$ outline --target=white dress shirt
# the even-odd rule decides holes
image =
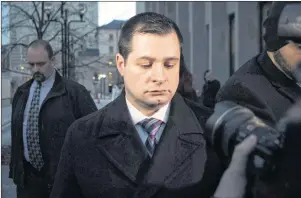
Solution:
[[[35,90],[38,85],[36,81],[34,80],[30,88],[30,91],[28,99],[26,105],[24,113],[23,130],[23,138],[24,152],[24,156],[27,161],[29,161],[29,157],[27,141],[27,125],[29,112],[33,95]],[[41,106],[43,102],[53,86],[55,79],[55,72],[56,74],[55,70],[52,75],[46,80],[41,84],[40,99],[39,104],[41,109]]]

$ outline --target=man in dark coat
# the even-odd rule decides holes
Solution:
[[[225,84],[220,90],[217,96],[217,102],[225,100],[229,100],[248,108],[254,112],[256,116],[260,118],[272,127],[274,127],[292,105],[301,98],[301,91],[300,82],[296,82],[296,66],[301,60],[301,55],[300,44],[274,36],[269,29],[274,28],[270,25],[275,21],[275,10],[272,10],[266,22],[266,33],[265,38],[267,45],[267,50],[253,58],[243,65]],[[277,174],[267,182],[268,186],[260,188],[263,197],[267,198],[271,197],[274,198],[301,197],[300,187],[301,179],[300,171],[295,171],[300,169],[301,162],[300,158],[293,149],[288,147],[282,151],[282,157]],[[293,14],[291,13],[286,16]]]
[[[60,156],[61,149],[68,127],[76,120],[97,110],[96,105],[85,87],[75,82],[65,79],[55,70],[53,52],[49,43],[43,40],[35,40],[29,45],[28,52],[28,64],[33,74],[33,78],[18,88],[14,96],[12,104],[12,113],[11,134],[12,140],[10,169],[9,176],[17,186],[17,198],[45,198],[49,197]]]
[[[187,99],[176,92],[180,81],[180,72],[184,70],[180,68],[182,36],[177,26],[174,22],[162,15],[154,13],[142,13],[128,20],[122,28],[119,43],[119,52],[116,56],[117,67],[124,80],[124,90],[120,96],[101,110],[76,121],[68,130],[63,149],[51,197],[56,198],[70,197],[74,198],[83,197],[87,198],[104,197],[116,198],[121,197],[137,198],[160,197],[186,197],[207,198],[213,195],[222,173],[221,167],[215,154],[206,143],[203,129],[205,120],[210,116],[211,112],[191,100]]]

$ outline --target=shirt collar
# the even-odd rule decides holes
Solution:
[[[141,121],[147,118],[155,118],[164,122],[165,123],[167,122],[169,114],[170,107],[170,103],[167,104],[158,110],[154,115],[150,116],[146,116],[143,114],[128,101],[126,97],[126,103],[134,125],[135,125]]]

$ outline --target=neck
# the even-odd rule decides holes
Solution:
[[[150,116],[154,115],[159,109],[160,108],[156,109],[146,109],[138,108],[135,106],[142,114],[149,117]]]
[[[155,105],[151,107],[141,103],[141,102],[138,101],[134,99],[133,100],[131,99],[133,98],[125,96],[127,97],[126,98],[130,103],[133,106],[144,115],[149,117],[150,116],[154,115],[162,106],[163,105]]]

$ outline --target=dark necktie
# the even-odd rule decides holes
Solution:
[[[39,136],[39,116],[40,104],[39,106],[40,100],[40,96],[41,86],[42,85],[38,84],[34,92],[29,112],[27,126],[27,140],[29,156],[30,162],[34,168],[38,169],[39,170],[43,167],[44,163],[40,147]]]
[[[148,137],[145,143],[145,145],[151,157],[153,157],[152,156],[154,152],[155,147],[157,143],[156,134],[159,130],[160,127],[163,122],[163,121],[153,118],[148,118],[150,119],[145,119],[139,123],[142,127],[148,134]]]

